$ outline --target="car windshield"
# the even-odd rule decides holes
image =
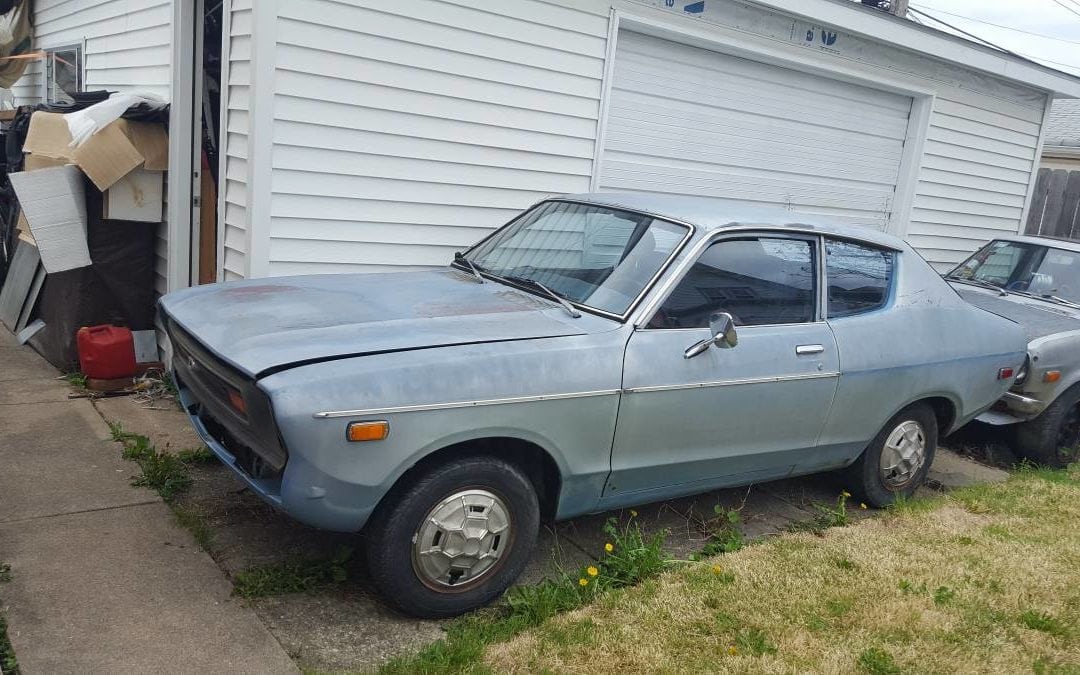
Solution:
[[[1032,243],[994,240],[985,246],[947,275],[947,278],[983,284],[990,284],[1005,290],[1076,303],[1080,303],[1080,253]]]
[[[539,282],[556,294],[575,303],[616,315],[624,314],[657,274],[689,232],[689,228],[646,215],[603,206],[556,201],[539,204],[474,248],[467,256],[482,272],[514,281]]]

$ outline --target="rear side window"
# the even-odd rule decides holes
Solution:
[[[649,328],[694,328],[707,327],[711,313],[721,311],[731,313],[737,325],[745,326],[810,322],[814,320],[815,302],[814,246],[809,240],[762,237],[720,241],[707,248],[660,308],[649,324]]]
[[[853,242],[825,239],[828,304],[828,318],[835,318],[852,316],[883,307],[887,299],[894,272],[895,252],[876,248]]]

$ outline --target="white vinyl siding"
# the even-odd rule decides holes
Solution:
[[[168,100],[170,96],[170,59],[172,0],[37,0],[33,3],[34,45],[38,50],[73,45],[83,45],[84,89],[151,93]],[[24,75],[12,88],[17,105],[34,104],[41,102],[42,63],[36,60],[29,65]]]
[[[225,169],[219,180],[225,186],[219,188],[224,205],[223,253],[221,262],[224,282],[248,276],[246,255],[249,224],[247,214],[248,193],[247,188],[251,63],[252,0],[234,0],[224,6],[230,9],[226,54],[228,59],[226,84],[223,88],[227,106],[223,121]]]
[[[907,236],[909,242],[940,271],[950,269],[988,240],[996,236],[1017,234],[1032,171],[1037,165],[1036,150],[1044,107],[1010,102],[968,91],[946,90],[939,94],[932,113]]]
[[[846,83],[623,30],[619,33],[600,180],[600,189],[685,194],[745,200],[786,207],[794,211],[832,215],[838,220],[886,229],[890,217],[912,102],[908,97]]]
[[[533,202],[550,194],[589,189],[608,27],[607,6],[596,2],[559,4],[530,0],[484,5],[463,1],[419,0],[403,3],[292,0],[279,6],[274,94],[273,170],[269,264],[270,275],[331,271],[378,271],[440,265]]]

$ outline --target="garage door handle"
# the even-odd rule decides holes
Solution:
[[[809,355],[818,354],[824,352],[824,346],[819,344],[814,344],[812,345],[798,345],[795,349],[797,355]]]

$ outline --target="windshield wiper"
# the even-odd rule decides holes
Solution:
[[[1038,299],[1045,300],[1073,308],[1080,308],[1080,304],[1074,302],[1048,292],[1049,293],[1034,293],[1022,291],[1013,291],[1026,297],[1030,297]]]
[[[503,278],[510,281],[532,286],[541,290],[557,302],[574,318],[580,318],[581,313],[575,309],[571,303],[561,296],[556,293],[540,282],[530,278],[526,277],[511,275],[504,275]]]
[[[983,280],[971,278],[962,278],[952,275],[944,277],[948,280],[955,281],[962,283],[965,283],[981,287],[996,291],[1002,296],[1007,296],[1009,291],[998,285]]]
[[[468,267],[475,276],[480,284],[486,283],[482,275],[481,275],[479,267],[470,260],[464,256],[462,252],[459,251],[455,253],[454,260],[463,264]]]

